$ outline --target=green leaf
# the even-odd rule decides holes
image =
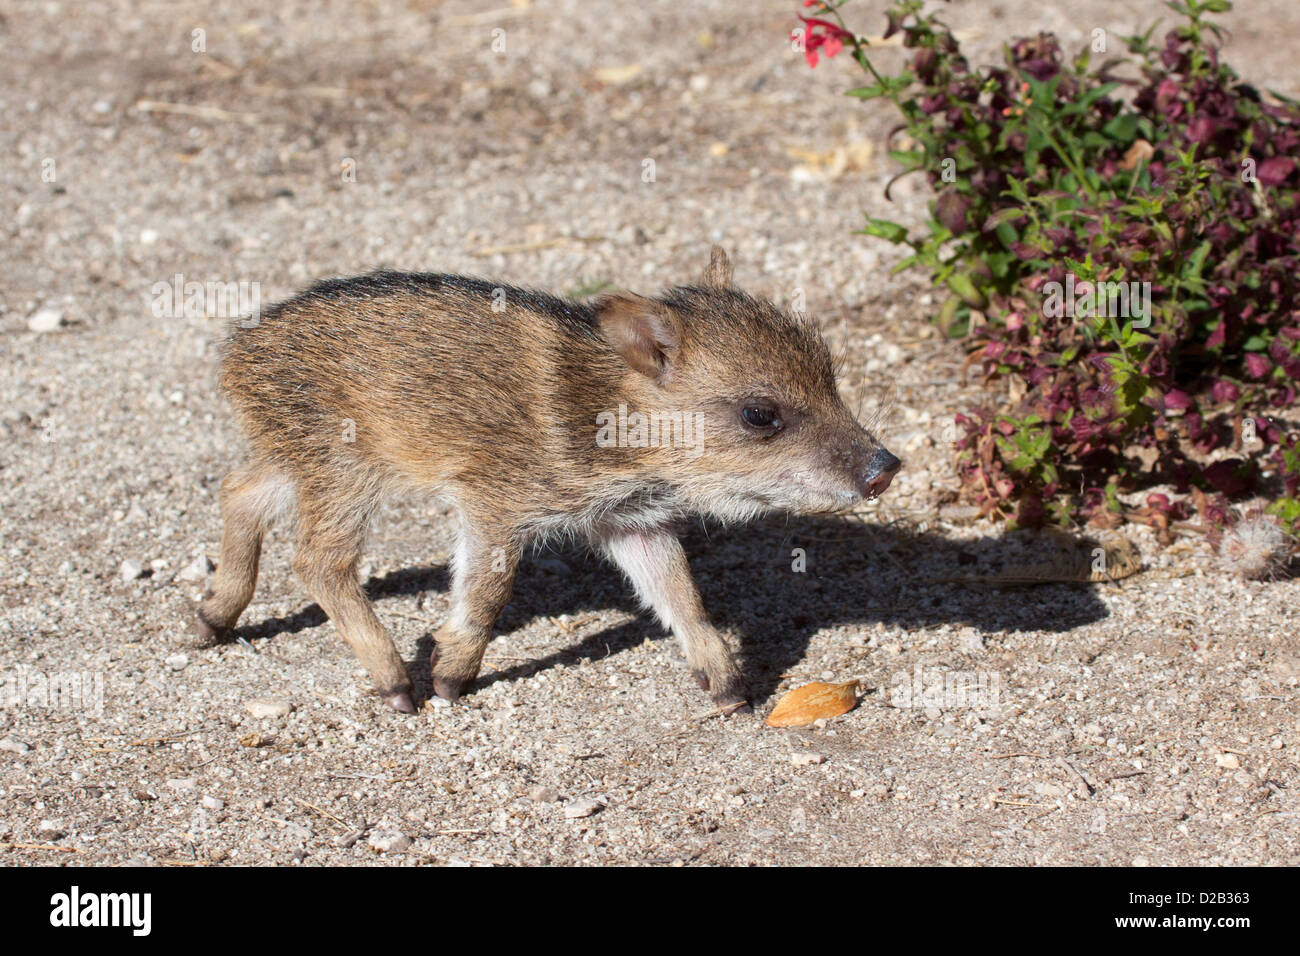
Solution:
[[[1029,204],[1029,199],[1027,189],[1024,181],[1010,176],[1008,178],[1008,191],[1012,197],[1023,204]]]
[[[1115,117],[1102,127],[1102,133],[1112,139],[1122,143],[1129,143],[1136,139],[1139,125],[1138,117],[1133,114],[1126,113]]]
[[[947,279],[948,287],[966,303],[976,308],[983,308],[987,303],[987,297],[980,291],[976,287],[970,276],[960,273],[955,273]]]
[[[996,234],[1005,247],[1009,249],[1012,243],[1018,241],[1019,237],[1019,232],[1012,224],[1003,222],[996,227]]]
[[[1107,95],[1122,85],[1117,82],[1108,82],[1095,87],[1071,105],[1075,112],[1082,112],[1097,100]]]
[[[949,296],[944,302],[935,320],[936,323],[945,335],[951,335],[961,302],[956,296]]]
[[[910,169],[918,169],[923,167],[925,159],[925,152],[921,150],[890,150],[888,154],[892,159]]]
[[[1002,279],[1006,278],[1012,265],[1017,261],[1014,256],[1004,252],[988,252],[984,258],[995,278]]]
[[[906,227],[888,220],[868,217],[866,226],[857,233],[882,238],[892,243],[898,244],[907,241],[907,232]]]
[[[980,228],[985,231],[996,228],[1004,223],[1012,222],[1024,218],[1027,214],[1024,209],[1017,207],[1007,207],[991,214]]]
[[[1199,278],[1206,258],[1212,247],[1210,240],[1204,240],[1187,260],[1182,271],[1183,279]]]
[[[855,97],[866,100],[878,98],[887,95],[888,90],[884,84],[872,84],[872,85],[857,88],[847,91],[846,95]]]

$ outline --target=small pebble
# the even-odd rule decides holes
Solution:
[[[122,562],[119,570],[119,574],[123,581],[131,581],[140,578],[144,572],[143,566],[140,562],[133,559],[127,559]]]
[[[174,778],[166,780],[166,784],[169,789],[180,792],[193,790],[196,786],[195,778]]]
[[[175,671],[180,671],[186,668],[190,662],[188,656],[183,653],[177,653],[166,658],[164,662],[169,669]]]
[[[10,737],[7,737],[0,741],[0,750],[17,754],[24,754],[32,750],[27,743],[16,740]]]
[[[41,333],[46,333],[58,330],[63,324],[64,315],[62,311],[50,308],[44,308],[33,314],[29,319],[27,324],[30,331]]]
[[[189,564],[178,573],[177,577],[183,582],[195,583],[204,581],[211,572],[215,570],[213,563],[206,554],[200,553]]]
[[[254,717],[262,719],[278,718],[287,716],[293,709],[292,705],[286,700],[274,698],[258,698],[249,701],[244,705],[247,712]]]
[[[529,799],[534,802],[545,803],[556,802],[559,798],[559,793],[554,788],[543,786],[536,786],[531,788],[528,794]]]
[[[385,830],[372,833],[368,840],[369,846],[377,851],[385,853],[402,851],[407,849],[411,846],[412,840],[400,831]]]
[[[223,800],[208,795],[204,795],[201,800],[202,806],[207,809],[216,811],[224,809],[225,805]]]
[[[571,802],[565,806],[563,814],[566,819],[576,819],[590,816],[602,809],[602,805],[596,800],[591,798],[583,798]]]
[[[823,755],[815,753],[795,753],[791,755],[791,761],[793,765],[798,766],[818,765],[823,763],[825,759]]]

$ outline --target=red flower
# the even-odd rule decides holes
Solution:
[[[835,24],[821,19],[798,17],[806,26],[803,47],[806,59],[810,67],[814,67],[819,63],[818,49],[823,50],[827,57],[833,57],[842,50],[845,38],[852,39],[852,34]],[[791,40],[798,40],[798,34],[792,31]]]

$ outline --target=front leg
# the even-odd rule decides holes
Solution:
[[[518,537],[493,527],[490,523],[465,517],[457,550],[452,562],[452,605],[450,617],[435,634],[430,664],[434,694],[453,702],[467,689],[477,675],[496,620],[509,599],[519,558]]]
[[[654,611],[665,626],[671,629],[681,643],[696,680],[704,690],[709,691],[717,704],[729,712],[748,712],[752,709],[746,700],[739,669],[721,636],[708,620],[681,544],[673,534],[663,529],[611,532],[600,541],[604,550],[629,578],[642,602]]]

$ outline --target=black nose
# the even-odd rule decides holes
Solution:
[[[868,457],[865,466],[860,469],[857,478],[858,492],[865,498],[869,499],[877,497],[887,489],[901,466],[900,460],[884,448],[880,448]]]

